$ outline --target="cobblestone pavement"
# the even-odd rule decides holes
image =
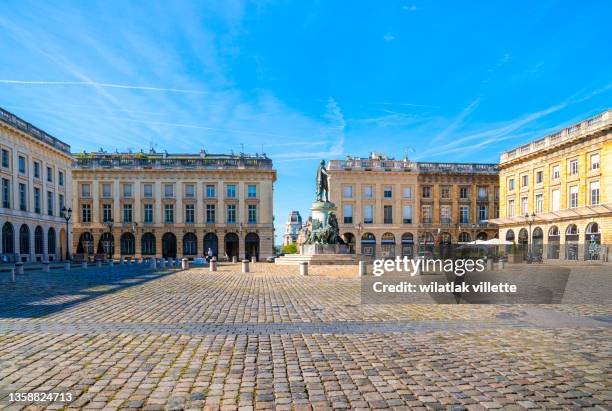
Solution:
[[[216,274],[200,268],[174,272],[155,272],[135,266],[96,270],[24,274],[13,284],[6,273],[0,273],[0,408],[164,409],[471,409],[612,409],[612,306],[600,304],[558,305],[360,305],[360,280],[353,275],[354,267],[317,267],[308,278],[295,275],[297,268],[258,263],[251,274],[238,273],[239,265],[222,266]],[[72,402],[10,403],[9,392],[70,392]]]

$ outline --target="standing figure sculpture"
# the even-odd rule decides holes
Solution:
[[[319,167],[318,165],[316,180],[316,197],[317,201],[329,202],[329,197],[328,174],[327,170],[325,167],[325,160],[321,160]]]

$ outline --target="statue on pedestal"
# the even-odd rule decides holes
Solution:
[[[328,174],[327,170],[325,167],[325,160],[321,160],[320,164],[318,167],[316,177],[316,201],[320,201],[329,202],[329,197]]]

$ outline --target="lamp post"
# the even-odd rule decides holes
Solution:
[[[105,223],[108,227],[109,231],[109,238],[107,241],[108,252],[109,256],[109,260],[112,259],[113,251],[111,245],[113,241],[112,232],[113,225],[114,221],[111,217],[110,219],[105,222]]]
[[[533,241],[532,232],[532,226],[535,220],[535,213],[531,213],[531,217],[528,212],[525,214],[525,218],[529,226],[528,246],[529,252],[529,256],[531,257],[533,252],[533,248],[532,245]]]
[[[66,260],[71,260],[70,252],[69,247],[69,222],[71,218],[71,214],[72,212],[71,208],[66,208],[64,205],[61,210],[64,220],[65,218],[66,224]]]

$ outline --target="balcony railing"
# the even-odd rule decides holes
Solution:
[[[503,163],[528,154],[565,142],[582,137],[587,134],[612,124],[612,109],[607,111],[553,133],[512,150],[502,153],[501,158],[501,163]]]
[[[178,158],[144,155],[134,154],[136,155],[101,155],[80,153],[74,155],[74,167],[78,169],[189,169],[263,169],[272,170],[272,160],[266,157],[244,156],[235,156],[203,158],[194,155],[187,158],[182,157]]]
[[[70,146],[20,118],[13,114],[1,108],[0,109],[0,121],[18,129],[36,139],[67,154],[70,154]]]
[[[348,159],[346,160],[330,160],[329,165],[329,169],[333,171],[369,170],[386,171],[411,171],[425,173],[429,172],[434,173],[464,173],[495,174],[499,173],[495,164],[452,163],[420,162],[415,162],[404,160],[381,160],[359,159]]]

